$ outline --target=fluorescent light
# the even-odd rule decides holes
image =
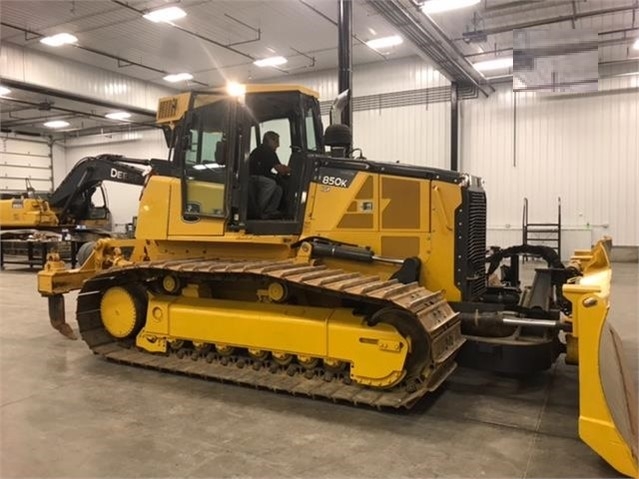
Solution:
[[[48,36],[41,39],[40,42],[49,46],[58,47],[67,44],[72,44],[78,42],[78,38],[68,33],[61,33],[52,36]]]
[[[426,14],[430,14],[443,12],[467,7],[478,4],[481,0],[427,0],[421,7],[422,12]]]
[[[67,127],[71,124],[67,122],[62,120],[52,120],[54,121],[45,122],[44,125],[45,127],[54,129]]]
[[[114,120],[123,120],[127,119],[131,117],[131,114],[127,112],[123,111],[116,111],[118,112],[114,112],[106,114],[105,117]]]
[[[633,45],[633,49],[639,50],[639,38],[637,38]]]
[[[170,74],[162,78],[166,81],[173,83],[189,80],[193,79],[193,75],[189,73],[180,73],[176,74]]]
[[[229,82],[227,85],[226,90],[227,88],[227,93],[231,96],[241,96],[245,95],[246,91],[246,85],[235,82]]]
[[[278,66],[287,63],[287,59],[281,56],[275,56],[273,57],[266,58],[254,61],[254,64],[259,67]]]
[[[403,43],[403,38],[397,34],[392,36],[384,37],[371,40],[367,41],[366,45],[371,48],[377,50],[394,46],[398,45]]]
[[[478,62],[473,64],[473,66],[476,70],[481,72],[486,71],[497,70],[507,68],[512,68],[513,64],[513,60],[512,57],[504,57],[485,61]]]
[[[157,9],[148,13],[142,16],[146,19],[151,21],[155,23],[166,22],[170,22],[182,18],[186,16],[186,12],[180,8],[176,6],[172,6],[164,8]]]
[[[10,89],[3,86],[0,86],[0,96],[3,96],[8,94],[12,91]]]

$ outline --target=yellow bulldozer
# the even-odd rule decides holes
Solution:
[[[454,370],[457,362],[509,373],[548,369],[561,352],[580,367],[580,437],[624,475],[637,476],[636,398],[618,358],[618,343],[606,323],[611,272],[605,243],[577,254],[567,268],[547,251],[538,252],[550,265],[529,290],[520,290],[515,282],[489,286],[486,268],[486,197],[479,178],[455,172],[352,157],[350,130],[336,123],[323,132],[317,93],[304,87],[291,85],[247,85],[228,93],[225,89],[185,93],[160,100],[157,117],[164,128],[171,153],[168,162],[155,161],[140,200],[135,239],[100,239],[80,268],[68,270],[54,253],[38,276],[38,291],[48,298],[51,324],[67,336],[75,336],[65,319],[64,293],[79,289],[76,314],[80,335],[94,353],[113,361],[377,408],[408,408],[441,385]],[[251,167],[255,151],[272,132],[278,133],[284,174],[261,176]],[[282,194],[274,214],[264,212],[264,178]],[[504,257],[517,254],[509,249],[491,258],[491,270]],[[610,389],[623,406],[613,409]]]

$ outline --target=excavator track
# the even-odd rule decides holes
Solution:
[[[410,408],[425,394],[438,388],[456,367],[455,354],[464,342],[457,313],[453,311],[440,292],[432,292],[414,283],[404,284],[394,280],[381,281],[378,277],[328,268],[320,264],[297,263],[292,260],[268,261],[190,259],[186,260],[152,261],[108,270],[86,281],[78,297],[77,318],[82,337],[94,353],[112,361],[164,371],[300,395],[380,408]],[[155,278],[168,274],[174,274],[192,281],[267,279],[330,296],[373,306],[379,310],[390,307],[409,315],[412,329],[424,334],[428,344],[426,357],[421,358],[425,373],[417,379],[405,380],[390,389],[369,388],[351,383],[347,374],[333,373],[319,367],[311,371],[292,367],[279,368],[269,361],[255,361],[247,356],[228,356],[211,353],[201,353],[193,349],[184,348],[164,354],[150,353],[137,348],[133,343],[116,339],[105,330],[101,320],[100,303],[104,291],[110,287],[131,284],[144,284]]]

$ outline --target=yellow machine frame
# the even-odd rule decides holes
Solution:
[[[455,211],[461,203],[460,185],[432,179],[395,177],[377,172],[357,171],[349,188],[339,189],[315,183],[309,185],[302,235],[253,235],[243,231],[226,231],[226,218],[202,217],[191,223],[183,219],[181,179],[154,175],[146,186],[141,199],[135,241],[99,240],[88,260],[78,269],[68,271],[54,254],[38,277],[38,290],[45,296],[56,296],[81,287],[98,272],[152,260],[200,258],[291,260],[310,265],[310,250],[290,248],[300,237],[328,236],[335,241],[369,246],[383,255],[401,257],[418,256],[423,262],[418,284],[432,291],[447,289],[445,296],[450,302],[462,299],[453,277],[455,226]],[[266,337],[284,354],[313,355],[331,361],[349,360],[356,364],[357,358],[380,357],[381,350],[389,363],[352,377],[363,384],[392,385],[401,379],[396,372],[410,346],[397,333],[385,328],[372,328],[370,341],[354,352],[344,351],[338,340],[332,350],[328,342],[317,343],[314,328],[320,328],[319,337],[328,338],[334,329],[341,329],[340,336],[347,337],[349,328],[355,332],[358,319],[350,312],[336,307],[330,313],[289,305],[268,303],[264,305],[265,320],[258,321],[219,298],[214,299],[189,283],[180,297],[149,294],[145,325],[136,338],[136,344],[147,350],[166,352],[168,342],[186,339],[205,342],[222,337],[228,346],[249,347],[247,330]],[[580,411],[579,436],[618,471],[637,478],[637,453],[636,400],[632,396],[633,388],[623,369],[623,360],[617,358],[612,367],[605,365],[621,354],[616,336],[606,321],[609,305],[611,270],[605,244],[601,241],[590,252],[578,251],[573,258],[573,265],[582,272],[582,277],[563,287],[564,294],[572,303],[572,333],[567,336],[567,361],[579,364]],[[134,318],[134,302],[123,292],[115,290],[105,307],[105,316],[113,337],[134,330],[130,320],[121,321],[120,317]],[[192,98],[188,94],[162,99],[157,121],[172,127],[182,118]],[[221,328],[212,321],[191,321],[194,311],[205,316],[210,306],[215,306],[217,316],[240,318],[236,328]],[[376,262],[358,264],[355,269],[360,273],[387,279],[398,266]],[[296,348],[286,344],[277,332],[293,323],[302,326],[297,336],[309,339],[297,342]],[[202,197],[214,210],[221,202],[221,192],[212,187]],[[624,393],[620,414],[614,407],[611,392],[619,383]],[[322,260],[328,267],[349,270],[348,261],[327,257]],[[395,213],[383,214],[396,201],[403,206]],[[620,371],[615,384],[610,381],[611,371]],[[122,252],[126,247],[132,251],[126,256]],[[400,201],[411,194],[411,201]]]
[[[564,295],[573,303],[573,331],[568,337],[568,348],[567,361],[579,364],[579,436],[585,442],[619,472],[631,477],[639,477],[637,457],[637,406],[636,387],[627,373],[618,335],[607,321],[610,305],[609,301],[611,276],[610,262],[604,242],[600,242],[590,251],[577,251],[573,257],[573,262],[579,265],[584,275],[577,284],[566,284],[563,288]]]

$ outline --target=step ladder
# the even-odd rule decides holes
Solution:
[[[525,245],[541,245],[553,248],[557,253],[561,260],[561,198],[558,196],[557,219],[556,223],[533,223],[529,222],[528,214],[529,210],[529,203],[527,198],[524,198],[522,225],[522,243]],[[523,260],[527,262],[528,256],[524,255]]]

